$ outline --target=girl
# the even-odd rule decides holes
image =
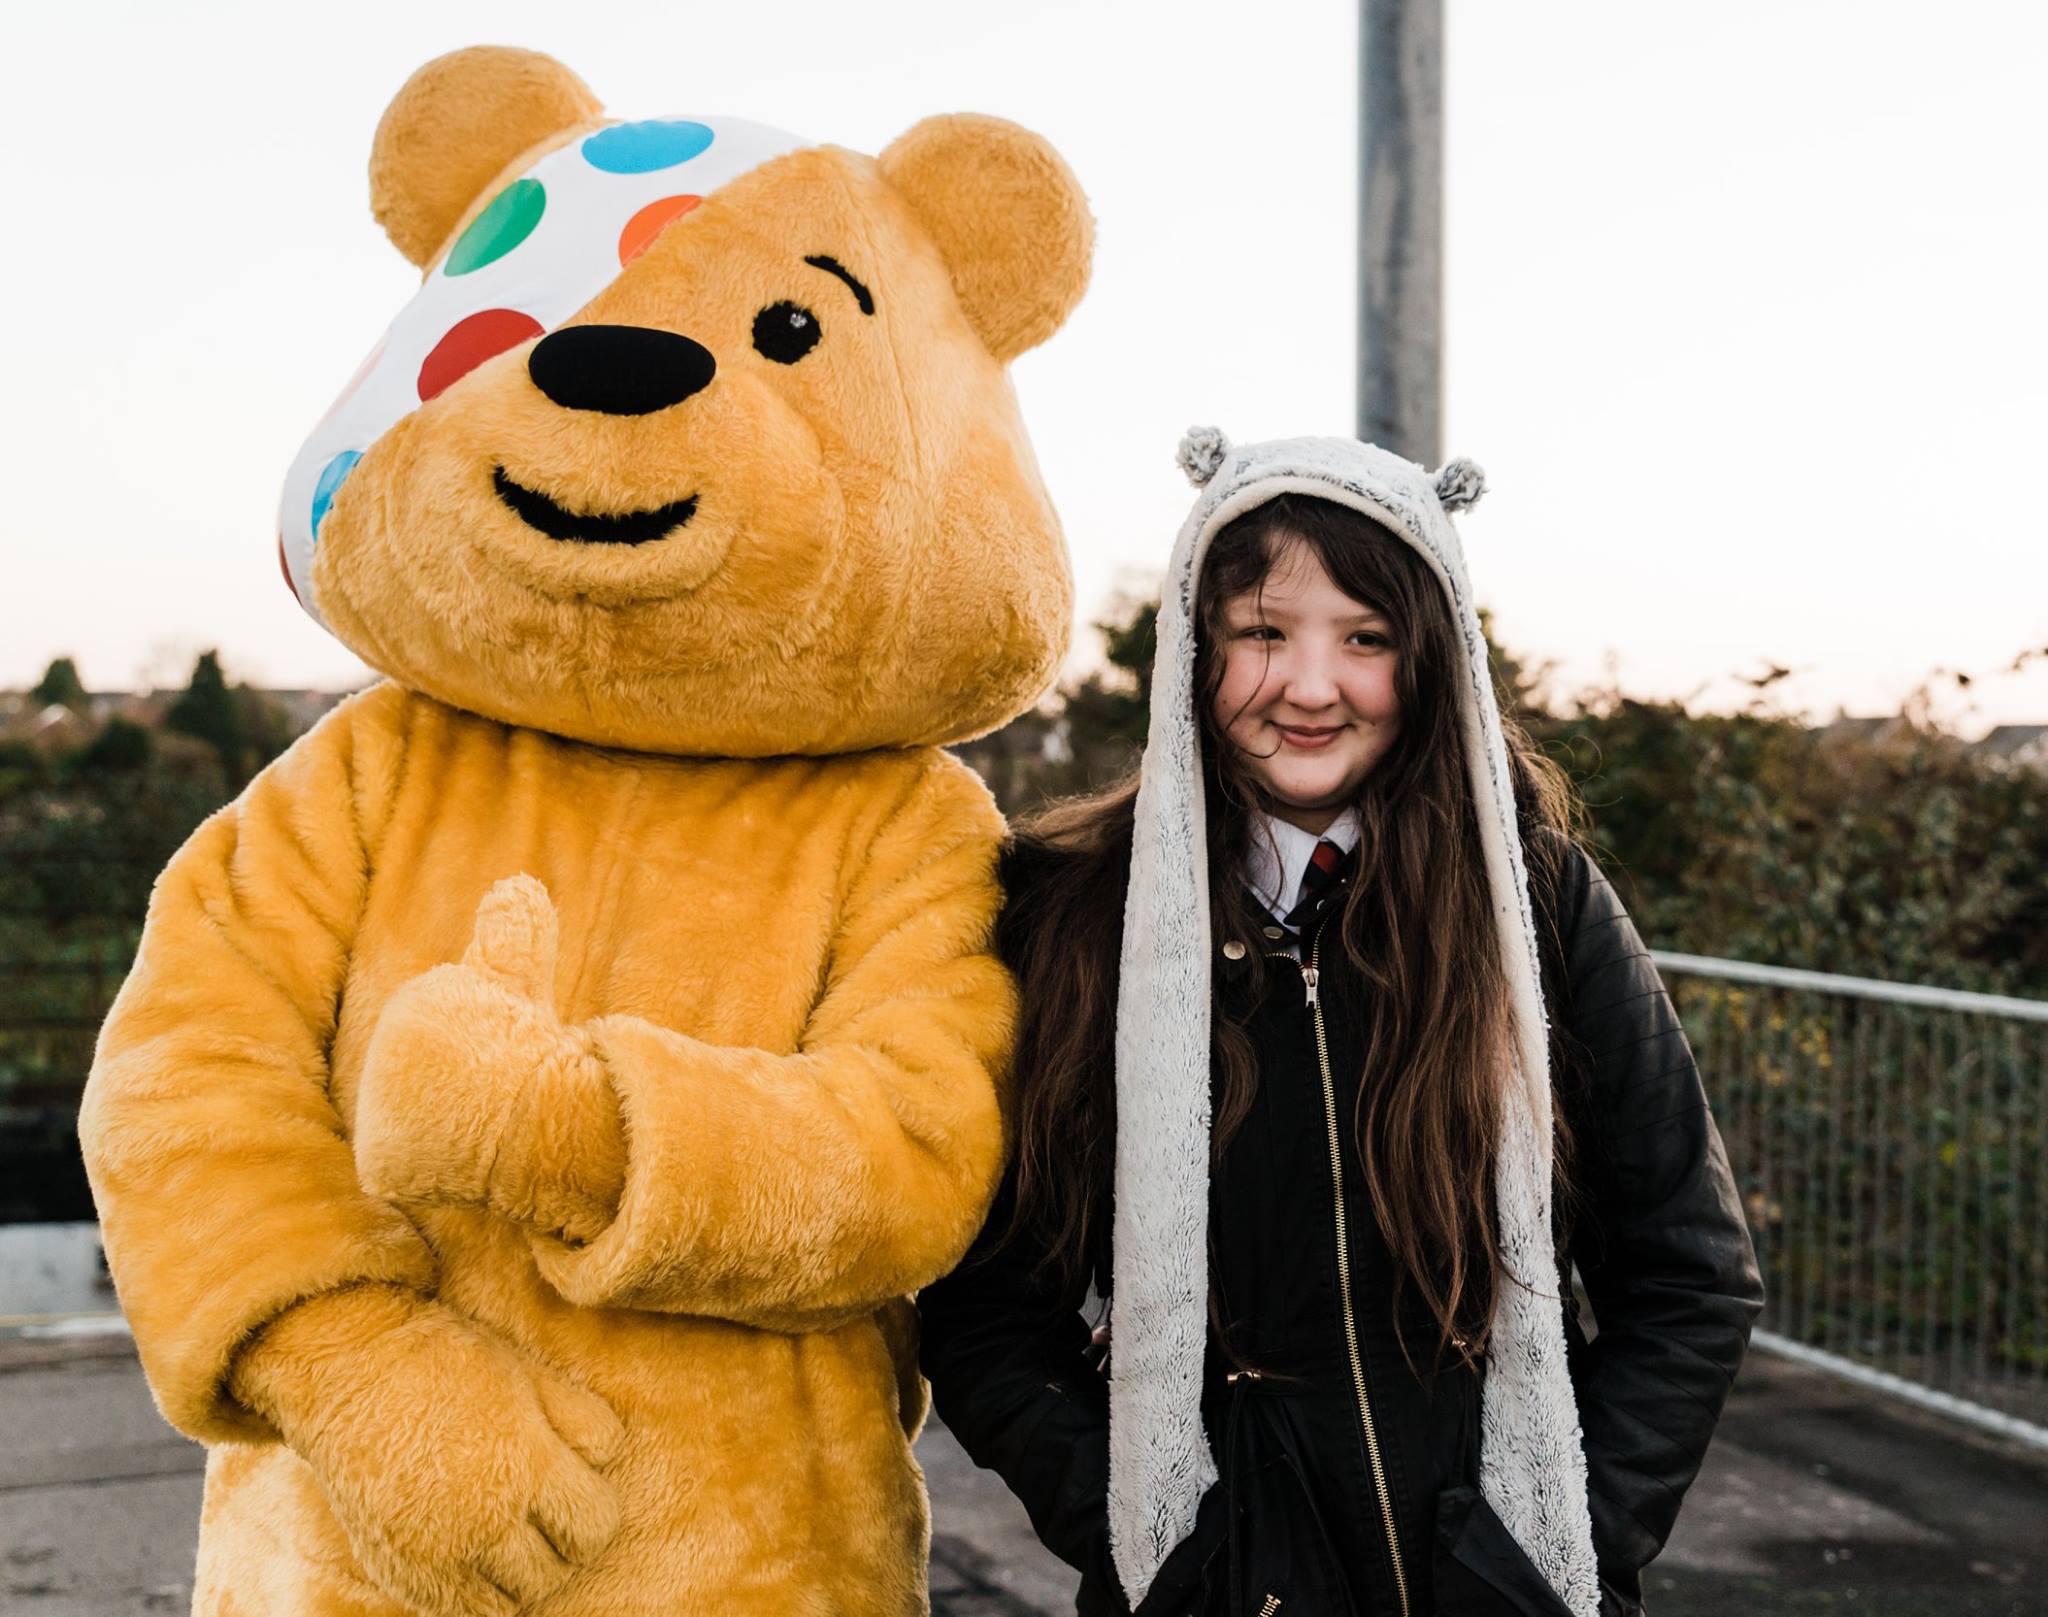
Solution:
[[[1478,469],[1458,461],[1436,477],[1379,449],[1335,439],[1234,446],[1201,429],[1182,442],[1181,463],[1204,489],[1174,551],[1162,605],[1148,745],[1137,777],[1039,816],[1009,850],[1000,945],[1020,984],[1016,1155],[987,1224],[959,1271],[923,1294],[923,1363],[940,1414],[976,1461],[1001,1473],[1049,1546],[1081,1571],[1081,1613],[1430,1616],[1606,1617],[1639,1611],[1639,1570],[1660,1550],[1718,1417],[1762,1296],[1745,1225],[1689,1048],[1648,956],[1609,884],[1571,837],[1563,779],[1499,713],[1451,512],[1477,499]],[[1109,1300],[1109,1364],[1098,1370],[1082,1308],[1090,1285]],[[1571,1301],[1575,1265],[1598,1336]]]

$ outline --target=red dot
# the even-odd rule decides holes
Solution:
[[[622,230],[618,245],[618,255],[622,268],[646,250],[666,225],[695,208],[703,199],[696,195],[673,195],[649,203],[636,212]]]
[[[543,333],[544,327],[530,316],[515,310],[494,307],[468,316],[452,327],[436,345],[421,366],[416,387],[422,403],[433,399],[483,363]]]
[[[279,564],[285,581],[296,601],[300,598],[291,575],[284,538],[281,533],[278,537],[277,551]]]

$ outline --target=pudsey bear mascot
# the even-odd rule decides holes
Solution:
[[[104,1029],[80,1124],[110,1262],[150,1383],[169,1421],[209,1446],[194,1609],[219,1616],[910,1614],[926,1609],[927,1509],[910,1443],[924,1412],[907,1296],[957,1262],[1000,1177],[1013,991],[989,952],[1000,819],[985,788],[939,746],[995,728],[1036,700],[1063,655],[1072,599],[1062,540],[1019,419],[1005,364],[1059,327],[1087,281],[1092,225],[1072,174],[1038,136],[986,116],[929,118],[873,159],[719,116],[610,123],[581,81],[547,57],[496,47],[459,52],[420,69],[384,115],[370,161],[375,214],[425,281],[291,469],[280,524],[286,574],[303,604],[387,678],[332,713],[192,837],[158,882],[136,964]]]

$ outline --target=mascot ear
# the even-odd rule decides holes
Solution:
[[[1040,343],[1058,329],[1086,289],[1092,260],[1093,222],[1078,182],[1055,150],[1042,138],[1002,118],[958,113],[923,120],[894,141],[878,158],[882,175],[909,204],[944,257],[961,307],[991,353],[1004,363]]]
[[[484,188],[516,157],[546,139],[598,116],[603,104],[573,72],[546,55],[509,47],[481,46],[457,51],[428,62],[408,79],[382,117],[374,138],[369,167],[373,213],[396,247],[414,264],[425,267]]]

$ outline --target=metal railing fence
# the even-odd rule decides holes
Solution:
[[[1748,1216],[1768,1295],[1755,1342],[2033,1445],[2048,1444],[2048,1003],[1843,977],[1658,951],[1656,955],[1697,1055]]]

